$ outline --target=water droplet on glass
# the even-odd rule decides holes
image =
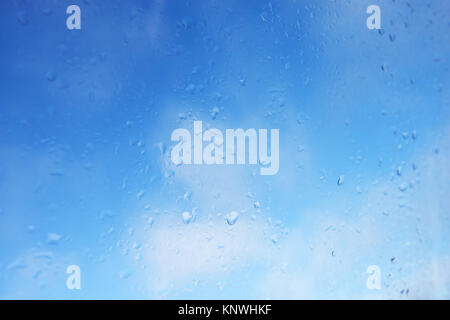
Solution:
[[[337,183],[338,186],[342,185],[344,182],[344,176],[339,176]]]
[[[141,247],[141,245],[139,243],[135,242],[134,241],[132,248],[137,250],[138,249],[142,248]]]
[[[142,191],[139,191],[137,195],[137,199],[140,200],[143,196],[145,192],[145,190],[140,190]]]
[[[219,109],[216,105],[215,107],[213,107],[210,113],[211,113],[212,120],[215,120],[220,110]]]
[[[190,191],[186,191],[188,192],[185,192],[184,197],[183,195],[184,200],[188,201],[192,199],[191,198],[192,193]]]
[[[56,87],[61,90],[63,90],[69,88],[69,86],[68,82],[62,79],[57,79],[56,83]]]
[[[119,275],[121,279],[128,279],[133,273],[134,272],[130,269],[126,269],[126,270],[121,271]]]
[[[33,258],[38,259],[45,259],[49,260],[53,259],[53,253],[50,251],[46,251],[48,252],[38,252],[34,254],[33,253]]]
[[[55,81],[56,79],[56,75],[54,71],[48,70],[50,71],[47,71],[46,75],[46,79],[51,82]]]
[[[53,233],[49,233],[47,237],[47,244],[53,245],[57,245],[61,239],[62,238],[59,234]]]
[[[27,265],[21,260],[16,260],[7,266],[7,270],[12,270],[23,269],[27,267]]]
[[[238,219],[239,217],[239,213],[235,211],[232,211],[226,215],[225,218],[228,224],[230,225],[234,225]]]
[[[188,211],[184,211],[182,214],[182,218],[184,223],[187,224],[188,224],[192,221],[193,217],[193,215]]]
[[[185,89],[186,92],[189,93],[194,93],[194,92],[196,88],[197,87],[193,84],[188,84]]]
[[[24,11],[20,11],[16,13],[16,17],[20,24],[21,23],[23,25],[27,25],[28,23],[28,17],[26,12]]]
[[[40,274],[41,274],[41,270],[36,270],[33,275],[33,279],[35,279],[39,278]]]
[[[159,142],[155,144],[155,147],[162,153],[160,154],[165,154],[165,153],[167,150],[166,144],[162,142]]]
[[[49,8],[45,8],[42,10],[42,14],[47,15],[45,16],[50,16],[52,14],[52,10]]]
[[[271,240],[273,244],[275,244],[279,241],[278,236],[277,234],[273,234],[270,238],[270,240]]]

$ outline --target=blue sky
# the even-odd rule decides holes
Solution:
[[[2,1],[0,15],[0,88],[0,298],[63,299],[101,298],[148,299],[248,298],[326,299],[365,298],[375,299],[450,298],[449,199],[450,120],[449,67],[449,4],[444,1],[297,1],[273,2],[211,1],[172,2],[162,1],[18,1]],[[213,128],[275,128],[280,130],[280,170],[275,176],[259,176],[258,166],[175,166],[170,162],[171,132],[177,128],[191,129],[196,119]],[[67,30],[65,8],[72,3],[81,6],[82,30]],[[372,4],[380,5],[382,30],[367,30],[365,9]],[[66,267],[74,264],[81,267],[81,290],[66,289]],[[368,290],[366,267],[377,264],[381,271],[381,290]],[[232,211],[240,212],[236,224],[229,226],[224,216]],[[181,213],[190,211],[196,219],[185,225]],[[217,107],[219,111],[215,118],[210,113]]]

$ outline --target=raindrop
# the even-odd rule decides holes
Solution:
[[[216,106],[214,107],[213,107],[210,113],[211,113],[212,120],[215,120],[219,112],[219,108]]]
[[[230,225],[234,225],[237,221],[239,217],[239,213],[235,211],[232,211],[225,216],[226,222]]]
[[[134,272],[130,269],[126,269],[126,270],[121,271],[119,275],[121,279],[128,279],[133,273]]]
[[[141,247],[141,245],[139,243],[135,242],[134,241],[132,248],[137,250],[138,249],[142,248]]]
[[[192,213],[188,212],[190,211],[186,211],[182,213],[182,217],[183,221],[185,224],[189,224],[192,221],[193,217]]]
[[[145,192],[145,190],[140,190],[142,191],[139,191],[137,195],[137,199],[140,200],[143,196]]]
[[[184,199],[184,200],[188,201],[192,199],[191,198],[192,193],[190,191],[186,191],[183,197]]]
[[[270,238],[270,240],[271,240],[273,244],[275,244],[279,241],[278,236],[277,234],[273,234]]]
[[[188,84],[185,89],[186,92],[189,93],[194,93],[194,92],[196,88],[197,87],[193,84]]]
[[[27,267],[27,265],[21,260],[17,260],[7,266],[7,270],[12,270],[23,269]]]
[[[167,169],[166,171],[165,169],[164,176],[167,180],[168,179],[174,176],[175,174],[175,172],[173,170],[169,169]]]
[[[192,72],[190,73],[195,74],[199,73],[199,66],[194,66]]]
[[[110,210],[103,210],[99,215],[99,219],[102,220],[106,218],[112,218],[116,215]]]
[[[26,12],[24,11],[20,11],[16,13],[16,17],[20,24],[21,23],[23,25],[27,25],[28,23],[28,17]]]
[[[344,182],[344,176],[340,175],[342,176],[339,176],[337,183],[338,186],[342,185]]]
[[[38,271],[35,271],[33,275],[33,279],[37,279],[40,275],[41,274],[41,270],[36,270]]]
[[[48,71],[47,71],[46,75],[46,79],[51,82],[55,81],[56,79],[56,75],[54,71],[50,70]]]
[[[46,259],[50,260],[53,259],[53,253],[50,251],[46,252],[39,252],[34,254],[33,257],[33,258],[38,259]]]
[[[44,8],[42,11],[43,14],[47,16],[50,16],[52,14],[52,10],[49,8]]]
[[[49,233],[47,237],[47,244],[52,245],[57,245],[61,239],[62,238],[61,235],[54,233]]]
[[[165,154],[165,153],[167,150],[166,144],[162,142],[159,142],[155,144],[155,147],[162,153],[160,154]]]
[[[61,90],[67,89],[69,87],[69,83],[68,85],[67,81],[60,79],[59,78],[56,82],[56,87]]]

